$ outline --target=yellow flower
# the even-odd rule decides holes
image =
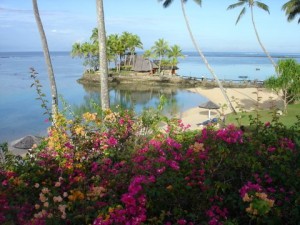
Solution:
[[[90,122],[95,121],[97,117],[97,113],[93,113],[87,112],[83,114],[82,117],[88,122]]]
[[[113,207],[109,207],[108,212],[110,213],[114,212],[114,208]]]
[[[76,135],[79,135],[84,136],[85,134],[84,128],[83,127],[78,125],[78,126],[75,127],[75,131]]]

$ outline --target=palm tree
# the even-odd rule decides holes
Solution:
[[[155,42],[153,47],[152,48],[153,52],[159,59],[159,63],[158,68],[159,66],[158,70],[160,74],[161,70],[161,62],[164,56],[168,53],[169,47],[167,42],[163,39],[159,39],[159,40]]]
[[[94,28],[92,31],[92,35],[90,37],[91,42],[92,40],[92,43],[94,43],[98,42],[98,28]]]
[[[37,0],[32,0],[34,13],[36,22],[37,24],[41,39],[45,60],[47,66],[48,76],[50,81],[50,85],[52,98],[52,117],[54,125],[55,123],[55,115],[57,115],[58,111],[58,105],[57,90],[55,78],[52,64],[50,55],[47,41],[45,33],[43,27],[41,19],[39,13],[38,5],[37,4]]]
[[[134,53],[136,48],[143,49],[143,45],[141,41],[139,36],[137,35],[131,35],[128,41],[128,49],[130,52],[130,57],[129,64],[131,65]]]
[[[246,12],[246,6],[247,4],[250,8],[251,12],[251,16],[252,22],[255,32],[257,39],[262,49],[269,59],[274,67],[277,74],[278,74],[277,67],[277,65],[272,58],[263,45],[258,34],[255,23],[254,18],[253,10],[254,6],[256,6],[261,9],[269,13],[269,7],[265,4],[261,2],[252,0],[239,0],[237,3],[229,5],[227,9],[228,10],[233,9],[237,7],[245,5],[241,11],[236,21],[236,25],[238,23],[241,18]]]
[[[145,52],[144,50],[143,58],[144,56],[147,60],[148,59],[149,64],[149,68],[151,75],[153,72],[153,68],[152,63],[150,59],[154,56],[154,53],[150,50],[146,50]]]
[[[284,10],[287,17],[287,19],[289,22],[293,20],[294,20],[294,19],[298,14],[300,17],[300,0],[291,0],[289,1],[282,6],[282,10]],[[300,25],[300,19],[299,17],[298,22]]]
[[[77,42],[72,45],[72,49],[71,54],[72,58],[77,57],[77,56],[81,58],[82,56],[82,51],[81,44],[78,42]]]
[[[168,56],[171,60],[171,62],[172,70],[178,63],[178,59],[179,57],[184,58],[184,54],[183,56],[182,51],[180,47],[181,46],[176,45],[172,45],[174,46],[171,46],[169,52],[168,51]]]
[[[118,59],[117,48],[116,50],[117,43],[119,38],[117,34],[112,34],[107,37],[107,50],[109,54],[110,55],[112,56],[115,66],[116,70],[118,70]]]
[[[185,9],[184,3],[188,2],[186,1],[188,0],[180,0],[181,2],[181,6],[183,14],[186,24],[187,28],[193,43],[195,47],[203,61],[209,71],[216,81],[218,85],[232,112],[236,113],[236,112],[231,102],[228,97],[226,92],[222,84],[219,80],[217,76],[211,67],[203,53],[196,41],[191,30],[188,19],[186,14]],[[168,7],[173,1],[174,0],[158,0],[164,2],[163,5],[164,7]],[[202,0],[194,0],[200,7],[202,3]]]
[[[98,29],[99,50],[99,69],[100,75],[101,95],[101,103],[102,109],[108,109],[110,106],[109,96],[108,85],[108,67],[106,51],[106,35],[105,26],[104,15],[103,0],[96,0],[97,13]]]
[[[121,64],[121,59],[123,55],[125,56],[124,59],[124,65],[127,65],[127,56],[126,51],[130,50],[129,49],[129,42],[132,35],[131,33],[125,31],[125,32],[122,33],[120,37],[120,43],[119,43],[122,50],[121,49],[120,56],[120,62]]]

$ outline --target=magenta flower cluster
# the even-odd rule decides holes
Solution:
[[[295,138],[287,132],[281,135],[271,123],[257,128],[254,132],[245,133],[233,125],[217,130],[211,127],[206,128],[201,131],[189,131],[181,121],[170,122],[166,132],[156,132],[146,135],[141,134],[142,129],[129,113],[109,115],[106,130],[97,129],[89,130],[83,126],[76,126],[77,132],[69,132],[72,136],[64,136],[64,142],[56,152],[55,144],[45,141],[30,157],[23,159],[22,163],[14,163],[0,170],[0,224],[82,224],[105,225],[140,225],[144,224],[185,225],[207,224],[212,225],[235,224],[269,224],[273,223],[294,224],[300,220],[299,204],[300,168],[299,147]],[[266,142],[266,135],[270,136]]]

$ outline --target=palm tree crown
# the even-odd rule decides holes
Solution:
[[[161,71],[161,62],[164,56],[166,56],[168,52],[169,48],[168,42],[163,39],[159,39],[159,40],[155,42],[153,47],[152,48],[153,52],[159,59],[159,63],[158,68],[160,74]]]
[[[166,9],[173,1],[173,0],[159,0],[161,3],[163,1],[163,5]],[[201,6],[202,4],[202,0],[194,0],[195,3]],[[181,0],[185,3],[189,0]]]
[[[300,0],[291,0],[289,1],[282,6],[282,10],[284,10],[287,17],[287,19],[289,22],[295,19],[295,18],[298,14],[300,17]],[[299,17],[298,22],[300,25],[300,19]]]
[[[246,12],[246,5],[248,5],[251,9],[252,10],[254,6],[256,6],[261,9],[262,9],[270,14],[269,9],[269,7],[265,4],[261,2],[252,0],[239,0],[237,3],[229,5],[227,9],[227,10],[236,8],[237,7],[245,5],[241,11],[236,21],[236,25],[242,17]]]

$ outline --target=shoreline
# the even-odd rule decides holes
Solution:
[[[278,107],[282,107],[282,102],[278,96],[275,93],[264,88],[254,88],[249,87],[245,88],[225,88],[228,96],[237,112],[241,109],[248,111],[255,109],[257,105],[261,108],[269,108],[274,104]],[[211,110],[211,118],[220,118],[232,112],[226,105],[226,101],[220,89],[218,88],[207,88],[197,87],[195,88],[188,88],[187,90],[192,92],[197,93],[219,105],[221,109],[215,110]],[[208,120],[208,109],[198,108],[200,107],[195,107],[185,111],[179,117],[185,125],[189,124],[191,127],[189,128],[193,130],[197,129],[201,129],[201,126],[197,126],[197,124],[202,122]]]
[[[189,76],[175,75],[161,75],[144,73],[130,72],[126,74],[109,74],[108,81],[109,84],[117,85],[128,84],[144,84],[156,86],[171,86],[181,88],[196,88],[194,87],[211,88],[218,87],[217,83],[214,79],[208,78],[202,78]],[[228,79],[226,80],[220,80],[223,86],[224,87],[229,88],[262,87],[263,85],[263,81],[253,80],[247,80],[243,79],[235,80]],[[84,73],[76,82],[86,85],[94,85],[100,83],[100,76],[97,71],[94,73]]]

